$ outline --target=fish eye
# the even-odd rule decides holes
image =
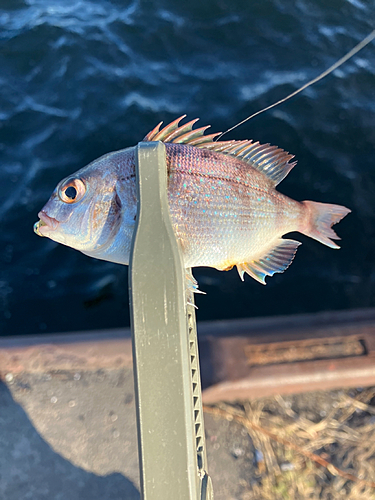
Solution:
[[[63,202],[71,204],[76,202],[80,200],[84,195],[86,191],[86,187],[84,183],[81,179],[75,178],[77,179],[69,179],[59,188],[58,193],[59,197]]]

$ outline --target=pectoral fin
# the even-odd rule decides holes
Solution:
[[[244,280],[244,273],[246,273],[253,278],[263,284],[266,284],[265,280],[266,276],[271,276],[276,273],[282,273],[289,267],[294,257],[298,247],[301,243],[293,240],[285,239],[279,239],[276,245],[263,256],[249,262],[241,263],[237,264],[237,269],[241,279]]]

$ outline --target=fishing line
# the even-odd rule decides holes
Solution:
[[[304,90],[308,87],[316,83],[328,75],[352,57],[372,41],[375,37],[375,30],[374,30],[359,43],[345,55],[335,63],[322,73],[313,79],[308,82],[297,90],[280,100],[267,107],[260,110],[238,123],[224,132],[218,136],[215,140],[216,141],[220,140],[223,136],[246,122],[258,115],[288,100]]]

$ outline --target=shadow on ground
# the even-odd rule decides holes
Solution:
[[[41,438],[21,406],[15,402],[6,385],[0,382],[0,499],[13,500],[85,500],[99,499],[104,500],[140,500],[140,494],[131,481],[119,473],[114,473],[101,477],[75,466],[57,453]]]

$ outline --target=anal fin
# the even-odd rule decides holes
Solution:
[[[246,263],[240,263],[236,265],[241,279],[244,280],[244,274],[246,273],[253,278],[263,284],[267,284],[265,280],[266,276],[272,276],[276,273],[282,273],[287,269],[293,260],[298,247],[301,243],[294,240],[284,239],[280,238],[277,242],[277,244],[263,256]]]

